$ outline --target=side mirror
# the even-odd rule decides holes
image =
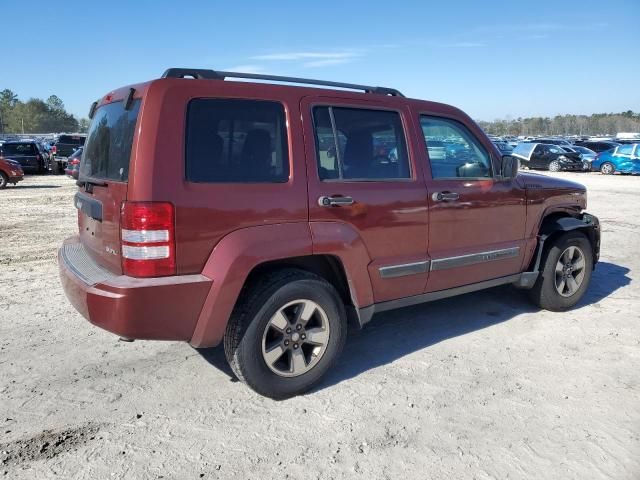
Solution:
[[[516,177],[520,166],[520,162],[518,158],[511,155],[503,155],[501,163],[501,174],[503,179],[511,179]]]

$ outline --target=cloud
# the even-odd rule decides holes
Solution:
[[[353,60],[350,58],[334,58],[332,59],[328,59],[316,60],[308,62],[303,63],[303,67],[310,68],[314,68],[327,66],[344,64],[348,63]]]
[[[355,58],[358,54],[352,51],[344,51],[340,52],[294,52],[278,53],[253,56],[249,58],[253,60],[272,61],[286,61],[309,60],[325,60],[348,59]]]
[[[222,70],[232,72],[253,73],[262,73],[266,70],[262,66],[254,64],[244,64],[228,67]]]
[[[442,47],[459,48],[474,48],[485,47],[486,45],[485,43],[477,42],[455,42],[453,43],[447,43],[439,45]]]
[[[525,38],[533,40],[544,39],[548,38],[551,36],[548,34],[533,34],[525,37]]]
[[[364,50],[343,50],[341,51],[295,51],[256,55],[249,57],[250,60],[264,62],[298,62],[303,68],[315,68],[349,63],[360,57],[364,54]]]

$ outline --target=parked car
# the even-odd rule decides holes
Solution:
[[[53,159],[52,168],[54,173],[63,173],[66,166],[67,159],[79,148],[84,145],[86,139],[86,135],[80,134],[63,134],[58,136],[51,148]]]
[[[579,154],[572,152],[568,152],[559,146],[534,143],[521,143],[513,150],[512,155],[520,159],[522,166],[527,168],[548,170],[554,172],[565,170],[579,171],[583,169],[583,163]]]
[[[473,120],[454,106],[406,98],[395,89],[283,77],[189,69],[168,69],[160,79],[114,90],[94,104],[74,201],[78,212],[79,234],[66,240],[58,252],[61,282],[72,305],[92,323],[125,338],[187,341],[194,347],[212,347],[222,342],[227,359],[236,376],[260,394],[282,399],[310,390],[335,362],[345,342],[348,318],[363,327],[376,313],[504,284],[526,288],[536,306],[555,311],[570,309],[584,296],[600,252],[599,220],[586,212],[586,187],[568,180],[518,171],[518,159],[501,155]],[[382,140],[397,153],[395,162],[374,150]],[[450,153],[441,139],[466,146]],[[258,78],[272,83],[239,82],[232,78]],[[243,132],[236,150],[230,144],[235,132]],[[289,85],[312,83],[313,88]]]
[[[503,155],[507,155],[512,153],[514,149],[509,143],[502,141],[493,141],[493,143]]]
[[[619,144],[615,142],[609,141],[577,141],[574,145],[585,147],[597,153],[603,152],[614,148],[618,146]]]
[[[20,164],[23,171],[33,173],[46,173],[49,164],[47,159],[43,154],[39,148],[37,142],[30,140],[24,141],[19,140],[15,141],[10,141],[3,143],[0,147],[0,156],[6,159],[14,160]]]
[[[79,147],[69,158],[68,156],[67,164],[64,171],[66,175],[72,178],[77,180],[78,178],[79,169],[83,147]]]
[[[80,160],[82,157],[82,151],[84,147],[80,147],[79,149],[72,153],[70,157],[67,160],[67,165],[64,170],[65,175],[66,175],[77,180],[78,178],[78,174],[80,170]]]
[[[0,189],[4,189],[8,184],[12,184],[16,185],[18,182],[23,180],[24,173],[19,163],[15,161],[10,159],[4,158],[2,153],[0,150]]]
[[[625,174],[640,174],[640,143],[634,144],[626,144],[618,146],[613,149],[603,152],[597,154],[595,159],[592,163],[592,170],[597,171],[609,175],[617,172]]]

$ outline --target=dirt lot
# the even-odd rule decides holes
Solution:
[[[590,290],[578,309],[562,314],[534,310],[519,292],[506,287],[381,315],[362,332],[353,332],[338,366],[312,394],[279,403],[258,396],[231,377],[220,349],[197,351],[184,343],[120,342],[115,336],[91,326],[67,303],[58,281],[55,252],[62,239],[76,232],[76,214],[71,201],[75,185],[64,177],[30,177],[17,187],[0,191],[0,472],[9,478],[222,479],[543,478],[640,479],[640,255],[640,178],[591,174],[557,174],[583,182],[589,187],[589,210],[603,222],[602,263],[596,268]]]

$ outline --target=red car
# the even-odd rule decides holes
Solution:
[[[0,189],[4,189],[9,183],[16,185],[18,182],[23,180],[24,173],[19,163],[13,160],[6,159],[0,155]]]
[[[64,170],[65,174],[70,177],[74,179],[78,179],[79,170],[83,148],[84,147],[80,147],[70,156],[68,157],[66,166]]]
[[[406,98],[395,89],[284,77],[190,69],[170,69],[159,79],[114,90],[93,104],[75,198],[80,234],[65,241],[58,255],[61,278],[68,299],[91,323],[128,339],[181,340],[200,348],[224,343],[225,354],[235,374],[257,392],[275,398],[284,398],[310,390],[337,359],[346,338],[348,318],[363,327],[375,313],[505,284],[528,289],[535,305],[558,312],[572,307],[584,294],[599,256],[600,232],[598,219],[586,213],[586,190],[582,185],[557,178],[518,172],[518,159],[502,155],[470,117],[450,105]],[[443,139],[463,147],[442,150]],[[272,82],[253,83],[228,80],[234,77]],[[382,144],[395,155],[382,155],[377,147]],[[294,86],[290,83],[311,84],[318,88]]]

